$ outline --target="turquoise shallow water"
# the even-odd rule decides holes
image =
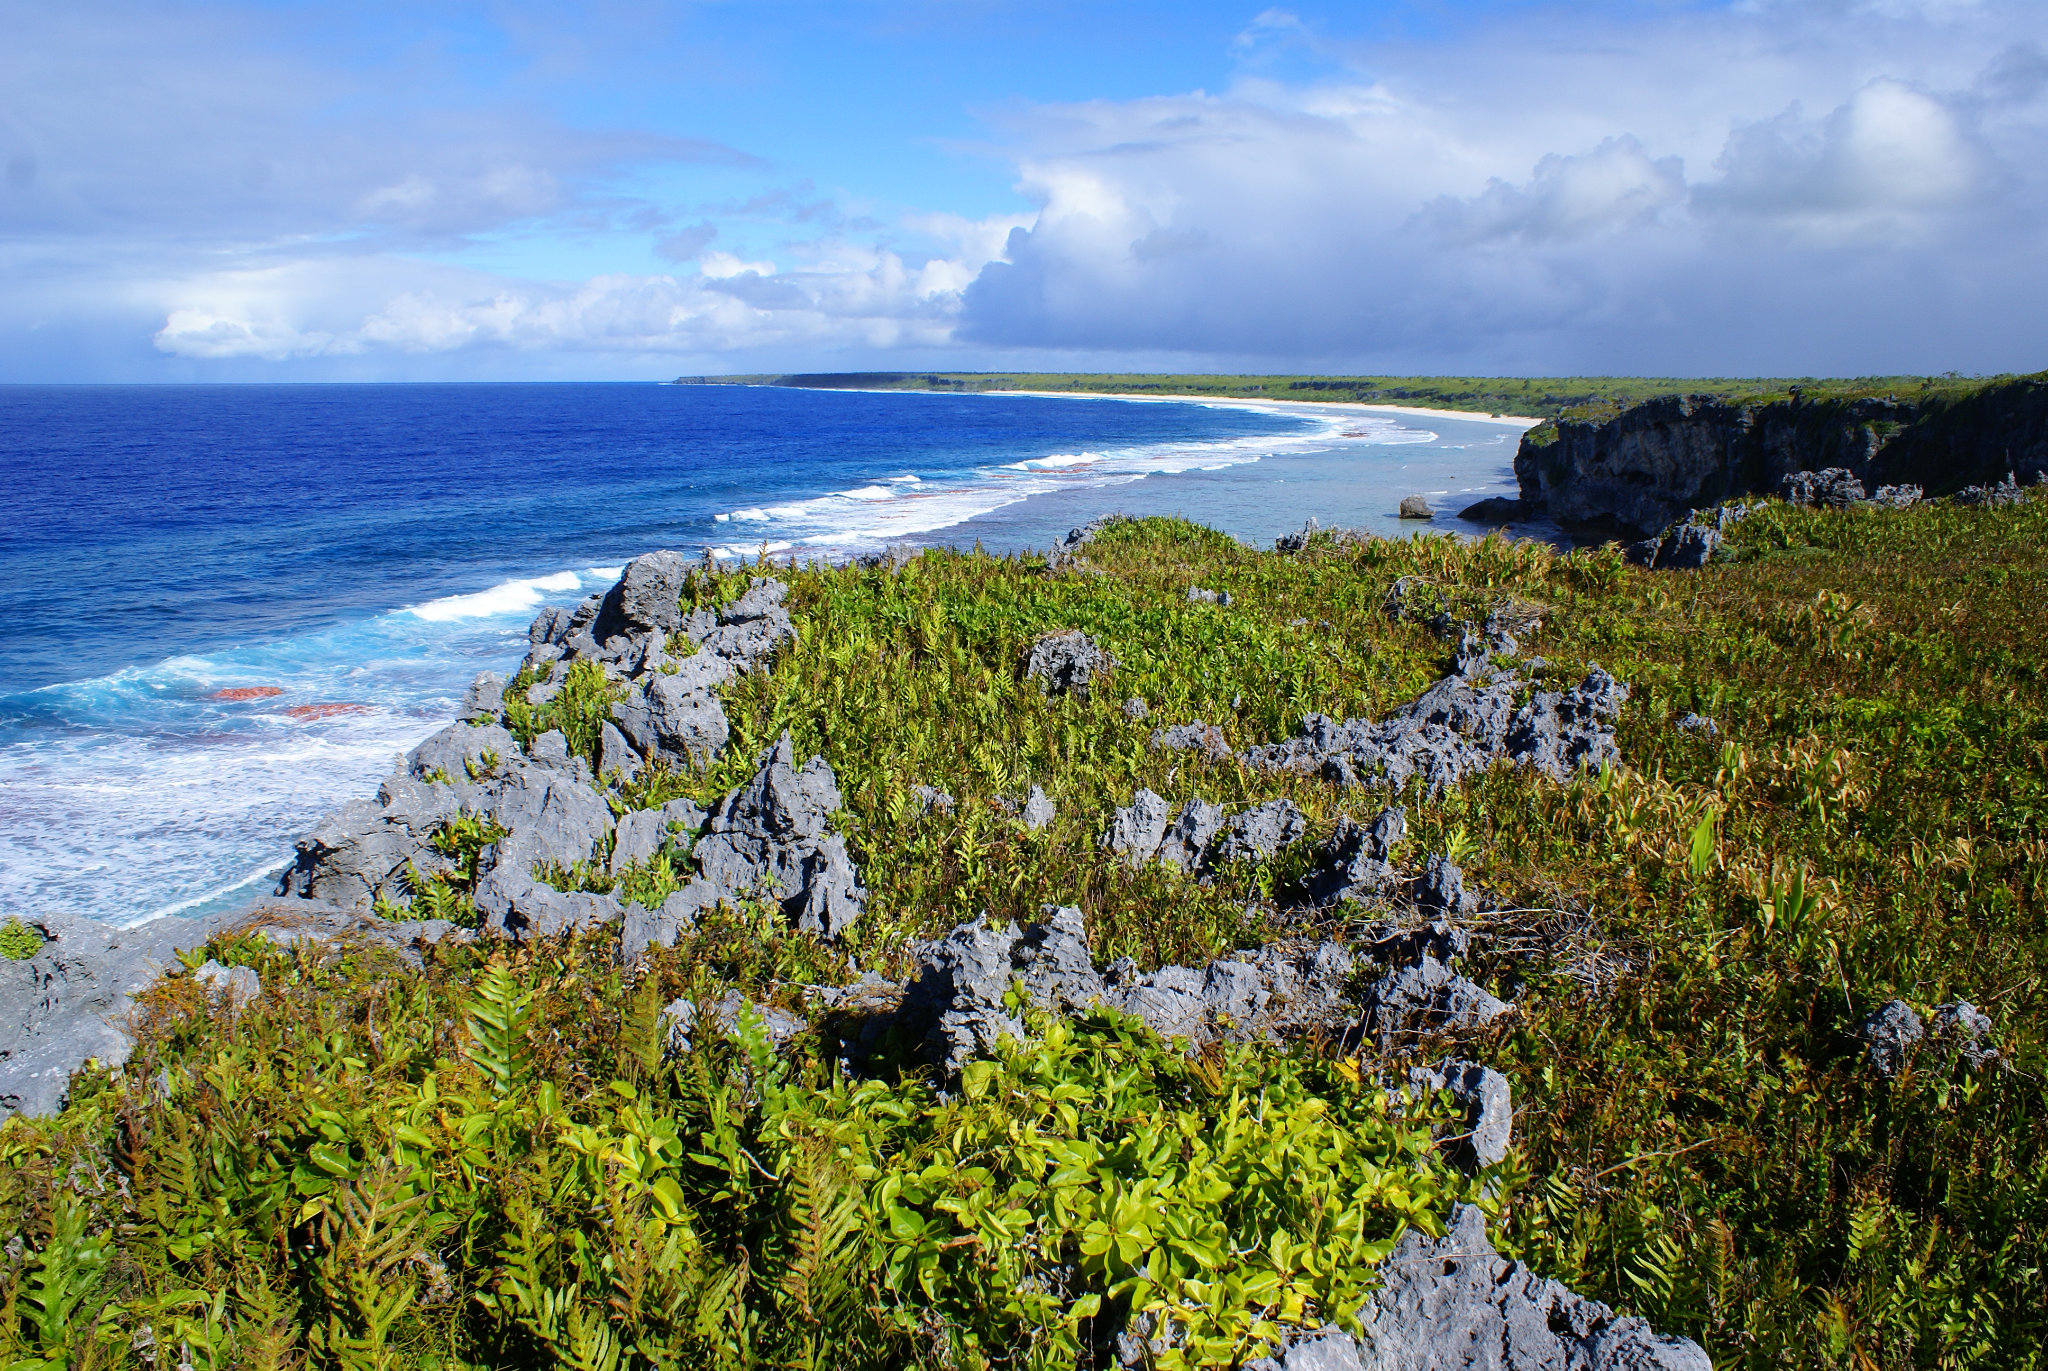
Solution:
[[[1042,548],[1076,524],[1109,511],[1180,514],[1264,542],[1309,517],[1393,533],[1400,495],[1428,491],[1449,508],[1510,488],[1516,427],[1475,421],[1096,399],[814,392],[739,387],[574,386],[0,387],[0,617],[11,627],[0,678],[0,913],[58,907],[123,921],[240,902],[287,860],[291,839],[344,798],[370,791],[398,754],[443,723],[476,670],[515,663],[533,610],[602,589],[625,559],[654,547],[841,558],[902,541]]]

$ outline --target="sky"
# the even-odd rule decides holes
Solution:
[[[0,0],[0,382],[650,379],[686,374],[875,369],[1201,370],[1420,374],[1831,375],[2048,369],[2048,5],[2039,0],[1421,0],[1266,7],[1205,0],[738,0],[349,4]]]

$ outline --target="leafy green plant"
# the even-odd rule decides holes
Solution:
[[[0,958],[17,961],[26,960],[36,955],[40,950],[44,941],[41,935],[21,921],[18,917],[10,916],[4,923],[0,923]]]

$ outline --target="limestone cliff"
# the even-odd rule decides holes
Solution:
[[[1844,466],[1870,487],[1910,482],[1937,496],[1968,485],[1996,483],[2012,473],[2025,483],[2048,469],[2048,373],[1991,384],[1970,393],[1909,400],[1888,396],[1810,398],[1795,388],[1788,397],[1739,403],[1706,396],[1668,396],[1636,404],[1606,418],[1565,417],[1525,434],[1514,464],[1525,510],[1543,510],[1568,534],[1583,539],[1650,537],[1693,509],[1749,494],[1777,493],[1784,476],[1795,471]]]

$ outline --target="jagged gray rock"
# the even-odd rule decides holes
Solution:
[[[1689,713],[1678,721],[1676,726],[1680,732],[1695,732],[1709,738],[1718,736],[1720,732],[1719,726],[1713,719],[1694,713]]]
[[[1164,833],[1155,854],[1160,861],[1188,872],[1194,872],[1205,866],[1210,846],[1224,826],[1225,815],[1221,807],[1200,799],[1190,799]]]
[[[688,582],[692,563],[681,553],[665,550],[646,553],[627,564],[620,578],[603,597],[593,625],[593,637],[601,644],[617,638],[671,632],[682,624],[680,598]]]
[[[1013,924],[968,923],[913,950],[918,970],[906,990],[900,1011],[923,1032],[929,1058],[950,1076],[975,1056],[987,1053],[1001,1036],[1022,1037],[1024,1026],[1002,1002],[1013,980],[1021,982],[1032,1005],[1048,1012],[1080,1013],[1097,1003],[1138,1016],[1164,1038],[1182,1037],[1197,1045],[1219,1036],[1271,1036],[1318,1027],[1340,1031],[1353,1016],[1344,992],[1355,965],[1349,950],[1334,942],[1270,946],[1217,961],[1203,969],[1170,966],[1142,976],[1121,964],[1106,977],[1093,969],[1081,911],[1074,907],[1048,908],[1045,920],[1021,931]]]
[[[1425,910],[1440,914],[1459,915],[1472,912],[1480,905],[1477,896],[1466,888],[1461,870],[1447,855],[1439,853],[1427,857],[1423,872],[1415,883],[1414,901]]]
[[[1187,592],[1187,600],[1191,603],[1210,604],[1228,608],[1233,602],[1233,598],[1228,591],[1221,592],[1201,587],[1190,587]]]
[[[1594,665],[1581,684],[1567,691],[1536,691],[1517,709],[1518,677],[1489,667],[1445,678],[1381,723],[1358,719],[1340,723],[1321,714],[1308,716],[1297,738],[1249,749],[1239,756],[1248,767],[1319,774],[1342,785],[1399,789],[1411,778],[1420,776],[1434,795],[1501,760],[1531,767],[1560,782],[1582,768],[1596,768],[1619,757],[1612,724],[1628,696],[1628,688]]]
[[[1308,884],[1309,897],[1317,905],[1330,905],[1346,899],[1368,899],[1389,895],[1398,888],[1399,878],[1389,861],[1392,850],[1406,835],[1405,810],[1398,805],[1382,810],[1369,828],[1360,826],[1348,816],[1342,816],[1323,848],[1323,855]]]
[[[1966,1000],[1941,1005],[1935,1010],[1931,1031],[1933,1037],[1954,1047],[1966,1063],[1973,1068],[1980,1068],[1997,1061],[2001,1055],[1997,1049],[1984,1041],[1993,1031],[1992,1020]]]
[[[1212,761],[1232,758],[1233,752],[1219,727],[1198,721],[1155,729],[1151,736],[1150,745],[1154,750],[1177,750],[1198,752]]]
[[[1114,669],[1116,660],[1080,630],[1063,630],[1042,635],[1032,645],[1026,661],[1025,677],[1038,682],[1043,694],[1055,697],[1069,694],[1085,700],[1095,679]]]
[[[1264,802],[1230,817],[1210,859],[1217,863],[1268,858],[1296,841],[1306,832],[1307,818],[1291,800],[1281,798]]]
[[[476,676],[467,690],[457,715],[458,721],[497,723],[503,707],[503,695],[506,685],[504,678],[494,671],[483,671]]]
[[[918,804],[919,814],[937,813],[949,817],[955,812],[956,802],[949,792],[928,785],[920,784],[912,787],[912,793]]]
[[[2016,505],[2022,502],[2025,497],[2013,474],[2009,472],[1998,484],[1965,486],[1952,497],[1957,504],[1996,508]]]
[[[754,778],[713,807],[706,833],[694,850],[705,879],[712,887],[735,896],[770,889],[800,929],[831,940],[857,920],[866,896],[840,837],[826,831],[829,818],[842,804],[833,769],[819,756],[796,768],[792,736],[786,732],[762,756]]]
[[[1412,1067],[1407,1075],[1411,1088],[1419,1092],[1447,1091],[1465,1114],[1467,1134],[1450,1149],[1451,1158],[1460,1165],[1482,1167],[1497,1164],[1506,1157],[1512,1134],[1512,1097],[1507,1079],[1491,1068],[1469,1061],[1447,1058],[1434,1067]]]
[[[1032,785],[1021,813],[1021,819],[1027,829],[1033,831],[1043,830],[1052,823],[1056,813],[1056,807],[1039,785]]]
[[[20,962],[0,958],[0,1119],[17,1111],[31,1116],[54,1114],[64,1102],[72,1074],[90,1058],[116,1069],[126,1062],[132,1045],[125,1027],[134,996],[165,971],[179,968],[177,953],[203,945],[224,922],[221,918],[164,918],[127,930],[75,915],[45,914],[25,916],[22,921],[45,940],[36,954]]]
[[[1169,810],[1166,800],[1149,789],[1142,788],[1135,792],[1131,806],[1117,809],[1102,844],[1105,849],[1123,854],[1132,867],[1140,866],[1157,852],[1169,821]]]
[[[1140,697],[1131,697],[1125,701],[1122,709],[1126,718],[1133,722],[1142,722],[1149,716],[1150,710],[1148,702]]]
[[[694,835],[700,831],[707,817],[707,812],[688,798],[678,798],[657,809],[632,811],[617,819],[610,862],[610,872],[616,877],[633,864],[646,862],[662,851],[675,835]]]
[[[1397,1042],[1437,1033],[1479,1028],[1510,1012],[1513,1008],[1427,952],[1415,963],[1389,972],[1368,990],[1358,1029],[1385,1050]]]
[[[237,1015],[262,994],[260,980],[254,969],[246,967],[230,968],[210,958],[193,973],[193,980],[205,987],[210,999],[218,1003],[232,1016]]]
[[[1879,485],[1870,502],[1879,507],[1889,509],[1907,509],[1921,502],[1924,492],[1921,486],[1915,484]]]
[[[606,722],[601,726],[597,771],[601,779],[608,783],[615,779],[621,782],[630,782],[636,778],[642,767],[641,755],[612,722]]]
[[[1794,505],[1843,509],[1866,502],[1867,496],[1864,485],[1848,468],[1831,467],[1819,470],[1793,471],[1784,477],[1781,486],[1785,499]]]
[[[1925,1030],[1918,1016],[1906,1002],[1896,998],[1868,1014],[1858,1027],[1858,1037],[1866,1046],[1868,1063],[1881,1075],[1888,1078],[1896,1075],[1903,1067],[1911,1049],[1924,1038]]]
[[[677,769],[702,767],[722,750],[731,732],[721,704],[706,685],[692,688],[697,675],[655,673],[639,692],[613,705],[611,714],[624,737],[643,758],[665,761]]]
[[[772,1046],[779,1051],[810,1027],[804,1018],[773,1006],[758,1004],[736,990],[730,990],[709,1009],[708,1017],[715,1031],[721,1036],[733,1033],[743,1012],[749,1010],[760,1020]],[[679,997],[663,1008],[661,1015],[663,1046],[668,1056],[684,1055],[692,1050],[692,1035],[700,1019],[697,1002]]]
[[[1278,1356],[1248,1363],[1245,1371],[1350,1371],[1357,1366],[1393,1371],[1711,1371],[1711,1362],[1699,1345],[1680,1337],[1657,1334],[1645,1320],[1624,1316],[1496,1254],[1488,1239],[1484,1216],[1474,1205],[1455,1207],[1447,1233],[1438,1240],[1411,1228],[1382,1265],[1383,1284],[1356,1313],[1363,1334],[1356,1340],[1332,1326],[1296,1339]]]

